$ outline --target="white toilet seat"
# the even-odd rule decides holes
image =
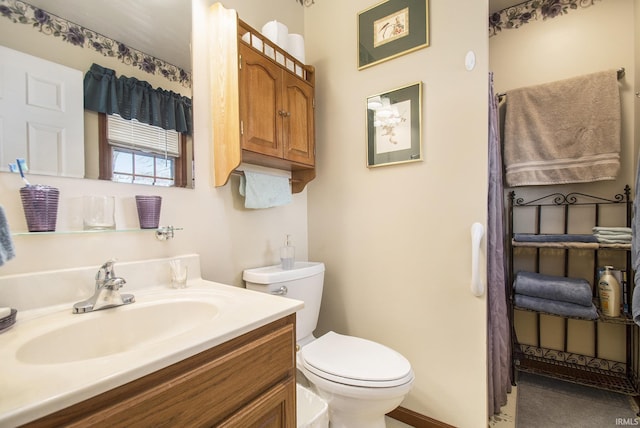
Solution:
[[[329,332],[305,346],[300,351],[301,361],[305,369],[318,376],[330,381],[346,385],[370,388],[387,388],[403,385],[413,381],[414,375],[409,361],[397,352],[381,344],[357,337],[343,335],[333,332]]]

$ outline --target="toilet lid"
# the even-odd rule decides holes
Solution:
[[[305,346],[300,351],[304,367],[311,372],[325,379],[349,385],[372,387],[389,387],[405,384],[413,378],[413,373],[409,361],[397,352],[381,344],[360,338],[329,332]]]

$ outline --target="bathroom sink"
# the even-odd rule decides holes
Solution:
[[[21,345],[16,351],[16,360],[27,364],[57,364],[75,362],[104,357],[132,350],[156,342],[174,337],[200,326],[218,315],[219,308],[212,302],[193,300],[173,300],[171,301],[159,301],[142,304],[136,303],[126,306],[99,311],[90,314],[70,315],[67,322],[52,329],[39,333]]]
[[[200,277],[199,255],[180,256],[190,268],[187,288],[177,289],[170,287],[169,258],[118,263],[118,274],[128,281],[123,291],[135,295],[135,303],[77,314],[73,313],[73,304],[93,295],[95,267],[84,267],[27,274],[0,276],[0,302],[8,302],[18,310],[16,324],[0,333],[0,427],[19,426],[117,388],[214,348],[292,314],[302,308],[302,302],[205,280]]]

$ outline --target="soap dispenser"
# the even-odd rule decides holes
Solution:
[[[295,258],[295,248],[292,244],[292,240],[291,235],[287,234],[286,237],[284,246],[281,248],[281,252],[280,256],[282,268],[284,270],[290,270],[294,268]]]
[[[620,315],[621,291],[620,284],[610,270],[613,266],[605,266],[605,270],[598,281],[598,286],[601,310],[604,315],[610,317],[619,317]]]

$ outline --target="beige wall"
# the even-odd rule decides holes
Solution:
[[[317,111],[318,177],[287,207],[258,211],[245,211],[236,190],[237,180],[220,189],[210,187],[211,135],[206,52],[206,0],[194,0],[194,82],[196,189],[159,189],[91,180],[40,179],[32,180],[62,188],[59,230],[77,228],[79,197],[86,193],[106,193],[118,196],[117,219],[119,227],[137,227],[133,194],[142,193],[161,194],[164,199],[161,223],[184,227],[171,242],[158,242],[148,233],[15,237],[18,258],[0,268],[0,275],[80,265],[96,265],[115,255],[122,261],[192,252],[201,253],[204,278],[241,285],[241,269],[275,262],[283,234],[292,232],[300,259],[307,259],[307,227],[309,232],[309,258],[327,263],[325,294],[318,333],[333,330],[376,340],[402,352],[411,362],[416,373],[416,384],[403,406],[458,427],[474,427],[486,425],[486,297],[474,298],[470,292],[470,226],[474,222],[486,223],[487,84],[488,54],[486,0],[430,0],[430,47],[359,72],[356,67],[356,13],[373,5],[370,0],[317,0],[315,5],[305,10],[293,0],[279,0],[266,2],[224,1],[226,7],[237,9],[242,19],[258,29],[267,21],[275,18],[287,24],[291,32],[305,32],[308,62],[317,68]],[[365,96],[415,82],[423,81],[423,162],[372,169],[365,168]],[[0,174],[0,198],[14,230],[26,230],[18,193],[21,182],[16,175]],[[464,57],[468,50],[475,50],[478,64],[473,72],[464,69]]]
[[[402,406],[458,427],[486,426],[486,300],[473,297],[469,290],[470,266],[470,225],[477,220],[485,224],[487,190],[487,2],[474,0],[430,0],[430,47],[357,71],[357,13],[377,3],[367,0],[318,0],[304,13],[308,60],[317,68],[317,102],[318,178],[309,185],[309,259],[326,262],[325,291],[317,335],[332,330],[375,340],[396,349],[409,359],[416,373],[415,386]],[[419,81],[424,82],[423,121],[423,162],[367,169],[366,165],[365,97]],[[469,49],[476,51],[478,66],[471,72],[464,69],[464,56]]]
[[[81,230],[80,199],[83,194],[110,194],[117,197],[116,220],[119,229],[138,228],[134,194],[156,194],[164,197],[160,224],[185,228],[170,242],[158,242],[150,232],[136,232],[84,235],[14,236],[17,257],[0,268],[0,275],[78,266],[98,266],[108,258],[115,257],[122,261],[135,260],[187,253],[199,253],[202,258],[203,276],[208,279],[241,286],[241,273],[243,269],[277,262],[284,235],[288,233],[293,235],[299,259],[307,259],[307,191],[294,195],[293,203],[288,206],[263,210],[246,210],[237,190],[238,178],[233,176],[229,185],[215,189],[211,184],[211,138],[208,94],[207,34],[206,19],[207,1],[195,0],[194,5],[194,123],[196,189],[167,189],[94,180],[82,180],[31,176],[31,182],[60,187],[61,195],[57,230]],[[43,36],[27,25],[15,24],[4,18],[0,18],[0,39],[5,43],[20,43],[32,52],[86,71],[91,62],[97,62],[128,76],[127,70],[117,62],[98,55],[88,59],[80,59],[87,52],[49,36]],[[241,17],[244,9],[257,22],[249,22],[257,26],[276,17],[301,32],[304,9],[291,0],[279,0],[275,2],[226,2],[230,8],[237,4]],[[26,231],[26,225],[18,192],[23,183],[17,174],[0,173],[0,204],[5,208],[12,231]],[[155,85],[171,89],[166,82],[156,81],[150,74],[146,79]]]
[[[636,71],[634,56],[635,43],[634,16],[634,5],[637,0],[605,0],[587,8],[580,8],[565,15],[552,19],[534,21],[515,30],[504,30],[496,36],[489,39],[490,47],[490,69],[494,72],[496,93],[507,92],[511,89],[548,82],[599,71],[624,67],[626,74],[620,85],[622,102],[622,136],[621,169],[618,180],[576,185],[573,188],[605,195],[621,191],[625,184],[634,185],[635,158],[633,150],[634,123],[634,109],[633,90]],[[539,186],[538,190],[544,194],[557,190],[551,186]]]
[[[563,186],[541,186],[515,189],[517,196],[531,199],[558,191],[564,193],[575,191],[609,197],[621,192],[627,183],[634,189],[637,152],[636,134],[634,121],[638,123],[637,101],[633,96],[638,66],[637,61],[638,2],[634,0],[605,0],[587,8],[580,8],[565,15],[552,19],[534,21],[515,30],[505,30],[489,39],[490,68],[495,74],[496,93],[504,92],[508,93],[510,89],[548,82],[599,71],[624,67],[626,71],[625,77],[620,82],[622,109],[621,169],[618,180]],[[600,323],[599,328],[599,357],[624,361],[626,353],[624,326]],[[571,321],[570,328],[569,352],[592,354],[594,345],[592,323],[580,321]],[[562,350],[564,328],[561,320],[556,317],[543,317],[543,346]],[[534,314],[516,311],[519,341],[534,345],[537,339]],[[576,270],[573,275],[591,278],[593,268],[588,264],[582,271]],[[621,265],[625,261],[619,257],[610,261],[600,260],[601,264]],[[580,263],[580,259],[575,258],[574,263]]]

